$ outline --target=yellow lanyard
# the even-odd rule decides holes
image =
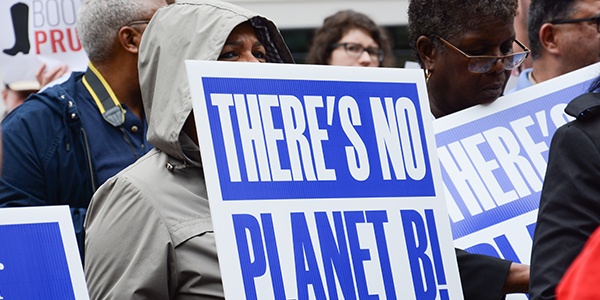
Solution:
[[[82,79],[84,85],[92,96],[105,121],[115,127],[119,127],[125,122],[125,111],[118,100],[116,96],[108,84],[96,68],[89,62],[87,70]]]

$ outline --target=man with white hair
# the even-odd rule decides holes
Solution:
[[[83,222],[90,199],[98,186],[124,168],[134,162],[152,148],[145,138],[146,126],[141,99],[137,68],[138,50],[144,30],[157,9],[168,4],[165,0],[83,0],[77,16],[77,29],[83,47],[90,61],[86,72],[73,72],[68,80],[29,97],[27,101],[5,118],[2,122],[4,166],[0,179],[0,207],[52,205],[70,205],[72,215],[82,256],[83,252]]]

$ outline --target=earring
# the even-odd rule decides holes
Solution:
[[[431,72],[429,69],[425,69],[426,84],[427,83],[428,83],[432,73]]]

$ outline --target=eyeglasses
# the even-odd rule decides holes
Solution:
[[[531,51],[523,44],[516,39],[513,41],[525,51],[499,56],[495,56],[479,55],[475,56],[467,54],[441,37],[434,35],[447,46],[465,56],[468,60],[468,70],[474,73],[486,73],[493,68],[497,61],[501,60],[503,63],[504,70],[511,70],[521,65]]]
[[[151,21],[149,20],[135,20],[137,21],[133,21],[125,25],[126,26],[140,25],[147,24]]]
[[[384,51],[377,47],[364,47],[363,45],[356,43],[336,43],[331,46],[331,49],[334,49],[338,47],[343,47],[348,55],[357,59],[361,56],[363,52],[367,52],[372,60],[375,60],[380,63],[384,60]]]
[[[596,16],[596,17],[583,18],[569,19],[559,19],[551,21],[548,23],[555,24],[568,24],[572,23],[589,22],[595,22],[597,31],[598,32],[600,33],[600,16]]]

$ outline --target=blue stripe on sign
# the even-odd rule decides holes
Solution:
[[[370,197],[405,197],[434,196],[435,194],[416,83],[333,82],[329,81],[220,78],[204,78],[203,83],[223,200],[343,198]],[[378,137],[382,137],[381,123],[395,129],[401,155],[390,154],[378,142]],[[363,168],[368,165],[368,172],[353,172],[352,168]],[[384,164],[380,163],[380,152],[389,156]],[[362,156],[358,145],[362,141],[366,155]],[[354,165],[348,161],[356,162],[359,158],[368,159]],[[386,166],[391,178],[385,178]],[[234,146],[226,148],[227,142]]]
[[[0,225],[0,263],[4,266],[0,273],[0,295],[5,299],[49,299],[64,300],[75,299],[64,248],[58,223],[40,223],[36,224]]]

